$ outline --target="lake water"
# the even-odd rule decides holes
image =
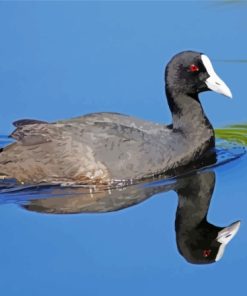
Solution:
[[[94,192],[85,188],[35,187],[14,187],[2,180],[0,196],[0,295],[12,296],[19,295],[161,295],[168,294],[175,295],[242,294],[246,286],[245,272],[247,260],[247,213],[246,177],[247,158],[244,147],[246,141],[246,127],[239,138],[239,131],[235,130],[229,139],[238,143],[234,145],[217,140],[219,166],[212,166],[177,179],[167,180],[154,180],[148,183],[108,192]],[[218,73],[231,89],[235,98],[231,100],[210,92],[200,95],[206,113],[214,127],[220,128],[231,124],[245,123],[247,106],[245,85],[247,44],[244,39],[247,29],[246,13],[247,4],[237,1],[207,2],[72,2],[0,2],[0,85],[1,107],[0,141],[3,146],[10,140],[5,136],[12,131],[11,121],[22,118],[34,118],[53,121],[92,112],[105,111],[115,111],[154,121],[170,123],[171,119],[163,93],[163,74],[164,66],[173,54],[186,49],[192,49],[204,52],[211,58]],[[220,260],[211,264],[202,264],[214,251],[201,236],[194,219],[201,222],[199,226],[213,234],[214,226],[224,227],[241,220],[241,226]],[[184,233],[191,244],[191,233],[195,239],[192,244],[200,243],[201,253],[196,255],[188,245],[183,246]]]

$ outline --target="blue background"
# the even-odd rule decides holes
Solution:
[[[98,111],[117,111],[154,121],[170,123],[170,115],[164,96],[163,74],[165,65],[174,53],[189,49],[205,52],[211,59],[217,72],[233,91],[234,101],[213,93],[204,93],[201,97],[205,111],[215,127],[246,121],[246,63],[237,60],[246,60],[247,4],[239,2],[175,2],[0,2],[0,96],[1,100],[0,117],[0,134],[7,134],[12,130],[11,121],[22,118],[34,118],[52,121]],[[7,296],[22,295],[145,295],[184,294],[197,295],[242,293],[246,286],[246,249],[247,245],[246,212],[246,157],[216,170],[217,184],[209,214],[209,222],[225,226],[241,218],[242,225],[239,233],[229,246],[224,257],[220,262],[207,266],[191,266],[178,254],[175,243],[174,218],[177,202],[175,193],[161,194],[137,206],[115,213],[92,215],[49,216],[29,212],[9,203],[0,207],[0,293]]]

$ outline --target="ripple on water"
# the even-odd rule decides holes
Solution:
[[[221,165],[228,162],[239,158],[245,154],[246,152],[246,148],[245,146],[240,144],[240,143],[235,142],[231,142],[227,140],[221,139],[217,139],[216,142],[216,148],[217,162],[213,166]]]

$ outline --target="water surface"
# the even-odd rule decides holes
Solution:
[[[101,196],[97,200],[89,193],[83,207],[84,211],[92,212],[98,204],[97,214],[55,214],[55,211],[81,211],[81,197],[75,196],[72,203],[67,196],[60,196],[55,199],[43,199],[52,193],[50,188],[15,188],[5,187],[0,195],[0,231],[1,235],[0,258],[0,294],[11,296],[20,295],[154,295],[175,295],[242,294],[246,286],[245,272],[247,260],[246,249],[247,245],[246,176],[247,157],[240,150],[245,141],[245,132],[232,129],[218,132],[218,136],[223,138],[218,154],[222,163],[232,157],[232,152],[241,157],[222,165],[211,167],[180,179],[165,181],[161,179],[140,188],[134,187],[118,192],[117,199],[111,197],[105,205]],[[99,2],[0,2],[0,31],[1,35],[0,56],[1,135],[6,135],[12,131],[11,122],[21,118],[33,118],[51,121],[99,111],[111,111],[124,113],[154,121],[170,123],[170,113],[164,100],[163,81],[163,67],[173,54],[182,50],[191,49],[204,52],[212,59],[218,73],[230,87],[235,100],[229,100],[213,93],[204,93],[201,97],[205,111],[214,127],[222,127],[237,123],[245,123],[247,106],[245,83],[247,42],[243,42],[247,27],[245,3],[187,2]],[[210,188],[214,185],[212,196],[208,196],[209,208],[202,206],[209,223],[219,226],[226,226],[241,219],[241,229],[226,248],[223,258],[216,263],[203,265],[191,264],[177,247],[178,242],[175,224],[178,199],[174,188],[180,183],[184,186],[193,184],[193,180],[199,180]],[[222,150],[226,140],[238,143],[229,150]],[[122,210],[103,213],[105,208]],[[58,188],[56,194],[65,194]],[[9,140],[1,137],[2,143]]]

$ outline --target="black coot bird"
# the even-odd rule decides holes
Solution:
[[[16,129],[11,135],[16,141],[3,149],[0,154],[0,174],[7,178],[13,178],[22,183],[53,183],[99,185],[110,185],[141,180],[163,173],[177,172],[176,170],[202,158],[215,145],[213,128],[205,115],[198,97],[199,92],[210,90],[232,97],[231,92],[224,82],[217,76],[208,57],[202,53],[191,51],[185,51],[174,56],[168,64],[165,73],[165,86],[168,103],[172,114],[173,123],[169,126],[150,122],[115,113],[96,113],[53,123],[33,120],[20,120],[14,123]]]

